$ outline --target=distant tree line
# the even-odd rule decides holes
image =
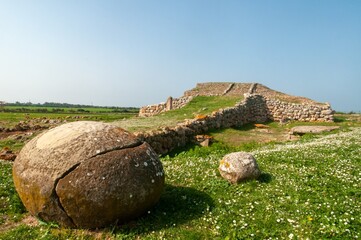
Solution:
[[[42,104],[38,103],[35,104],[30,102],[22,103],[18,101],[14,103],[9,103],[1,102],[0,111],[11,112],[56,112],[61,113],[59,112],[81,113],[85,113],[96,112],[96,109],[102,109],[103,113],[105,108],[109,112],[117,112],[121,113],[132,112],[138,112],[140,108],[132,107],[107,107],[87,105],[78,104],[60,103],[50,102],[46,102]],[[8,106],[13,108],[5,108]],[[92,111],[90,109],[91,107]]]

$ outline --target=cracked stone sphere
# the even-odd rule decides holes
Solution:
[[[65,124],[47,131],[39,135],[26,144],[14,162],[13,171],[13,178],[16,189],[23,203],[30,213],[44,221],[57,222],[62,226],[76,228],[96,228],[119,222],[131,220],[141,215],[158,202],[164,185],[164,174],[162,165],[156,154],[148,144],[140,141],[132,134],[120,128],[104,123],[83,121]]]

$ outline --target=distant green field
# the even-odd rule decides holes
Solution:
[[[76,112],[82,113],[86,112],[87,113],[94,113],[115,112],[138,112],[138,108],[127,108],[105,107],[78,107],[80,108],[74,107],[55,107],[35,106],[6,106],[1,109],[6,112],[53,112],[58,113],[56,112],[69,113],[78,113]]]
[[[27,121],[27,120],[44,118],[51,119],[66,119],[69,121],[80,118],[84,120],[103,121],[110,122],[132,117],[138,114],[138,109],[118,109],[94,107],[95,108],[66,108],[32,107],[8,106],[4,108],[5,112],[0,110],[0,127],[12,127],[20,121]]]
[[[97,120],[96,119],[104,121],[113,121],[117,120],[131,117],[136,115],[136,113],[111,113],[107,112],[101,113],[16,113],[0,112],[0,122],[14,122],[25,121],[29,119],[39,118],[43,118],[54,119],[71,117],[80,116],[84,118],[88,118],[90,119]]]

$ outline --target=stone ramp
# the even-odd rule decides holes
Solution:
[[[234,96],[242,96],[249,91],[250,87],[251,87],[252,83],[244,83],[224,82],[209,82],[205,83],[197,83],[196,87],[190,90],[185,91],[184,96],[219,96],[223,95]]]
[[[296,96],[289,95],[272,89],[259,83],[245,83],[223,82],[208,82],[204,83],[198,83],[195,88],[184,92],[184,96],[218,96],[222,95],[231,96],[245,96],[243,95],[249,93],[252,88],[252,93],[261,95],[267,98],[276,99],[281,101],[295,103],[299,104],[306,103],[304,104],[324,105],[308,98]]]

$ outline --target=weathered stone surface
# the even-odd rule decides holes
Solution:
[[[147,143],[143,143],[133,135],[115,126],[97,122],[73,122],[52,129],[36,137],[24,146],[14,163],[13,172],[14,183],[21,199],[30,213],[46,221],[54,221],[63,226],[92,228],[105,226],[117,220],[125,221],[139,216],[158,201],[164,184],[164,175],[162,166],[157,156]]]
[[[237,183],[244,180],[252,179],[256,179],[261,173],[261,172],[255,159],[251,154],[244,152],[236,152],[225,155],[220,162],[219,169],[221,176],[227,180],[231,183]]]
[[[295,126],[297,127],[293,127],[290,131],[291,134],[296,135],[302,135],[308,133],[318,133],[331,131],[337,129],[339,129],[339,126]]]

